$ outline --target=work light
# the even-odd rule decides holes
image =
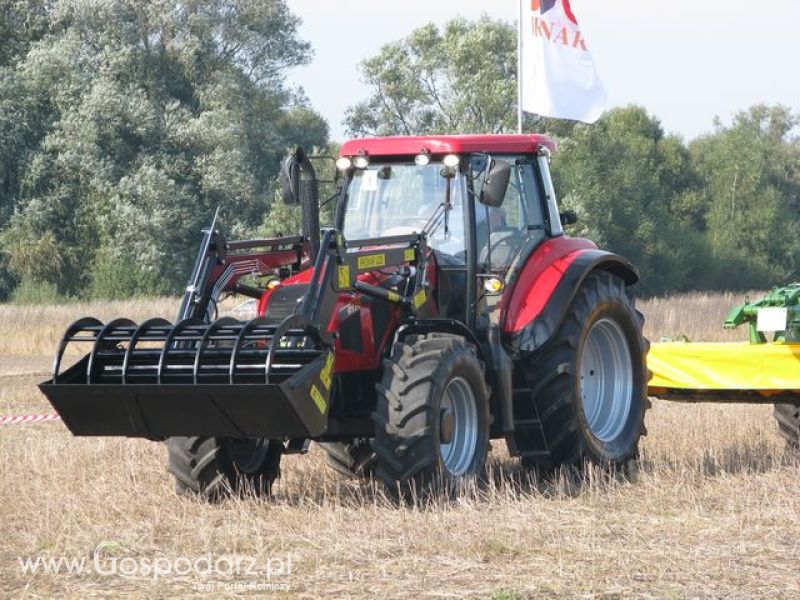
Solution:
[[[426,166],[430,164],[430,155],[425,152],[418,154],[415,158],[415,164],[418,166]]]
[[[357,169],[362,170],[366,169],[370,165],[368,155],[365,154],[354,157],[353,162],[354,165]]]
[[[460,156],[453,154],[445,156],[443,160],[443,164],[447,167],[453,169],[458,167],[460,163]]]

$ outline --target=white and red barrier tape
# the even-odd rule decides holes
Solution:
[[[61,420],[59,414],[40,414],[38,415],[6,416],[0,416],[0,426],[7,425],[11,425],[35,423],[49,422]]]

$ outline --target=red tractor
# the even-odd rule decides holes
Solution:
[[[560,213],[548,168],[554,142],[538,135],[408,137],[354,140],[343,144],[337,166],[339,188],[334,227],[320,232],[318,187],[313,165],[300,149],[282,165],[283,200],[303,205],[303,235],[248,241],[225,241],[216,222],[206,230],[177,322],[81,319],[68,329],[58,349],[53,378],[40,386],[74,435],[129,436],[166,441],[178,491],[214,498],[244,488],[267,491],[277,475],[282,454],[306,452],[310,441],[321,442],[337,471],[375,476],[397,491],[438,488],[483,471],[491,439],[502,438],[525,465],[545,470],[585,460],[615,466],[635,458],[648,403],[645,358],[648,347],[630,289],[638,280],[637,270],[624,258],[598,249],[591,241],[564,236],[563,226],[574,221],[574,213]],[[258,316],[248,322],[216,317],[219,298],[232,292],[258,299]],[[67,344],[87,342],[92,350],[62,373],[61,362]]]

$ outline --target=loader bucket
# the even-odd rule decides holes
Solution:
[[[92,317],[78,321],[67,330],[59,346],[52,379],[39,386],[72,433],[79,436],[128,436],[158,440],[173,436],[198,436],[288,438],[315,438],[327,430],[334,356],[314,325],[295,315],[276,325],[263,316],[246,323],[227,317],[209,324],[187,319],[175,325],[158,318],[139,325],[121,318],[105,325]],[[62,373],[61,364],[66,348],[72,343],[91,344],[91,351]]]

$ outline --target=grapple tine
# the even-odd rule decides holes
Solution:
[[[148,332],[157,328],[163,328],[167,331],[172,328],[172,324],[164,318],[154,318],[146,321],[138,327],[132,336],[125,354],[122,365],[122,385],[127,383],[128,368],[130,364],[130,360],[134,352],[138,340]]]
[[[245,324],[240,332],[231,355],[229,366],[229,384],[236,384],[236,370],[237,360],[248,335],[256,330],[260,327],[268,327],[270,323],[269,319],[264,316],[260,316],[251,320]],[[269,373],[265,369],[265,379],[264,383],[269,383]]]
[[[199,326],[203,324],[198,319],[192,318],[188,318],[177,323],[174,328],[169,334],[166,339],[159,360],[157,374],[157,382],[159,385],[163,383],[163,375],[167,365],[167,358],[176,337],[180,333],[192,326]]]
[[[123,318],[113,320],[106,325],[98,334],[95,340],[89,359],[86,373],[87,377],[87,384],[92,384],[94,372],[97,366],[97,356],[100,351],[109,349],[113,347],[113,343],[106,339],[112,333],[123,327],[136,327],[135,323],[128,319]]]
[[[204,350],[208,344],[213,339],[216,332],[226,328],[233,328],[241,325],[241,323],[232,317],[225,317],[210,324],[201,339],[196,352],[193,368],[193,380],[194,384],[199,384],[199,375]]]
[[[99,332],[103,327],[103,323],[98,319],[91,317],[85,317],[73,322],[67,329],[59,343],[54,361],[53,374],[53,381],[55,384],[58,380],[60,372],[60,367],[64,352],[67,346],[77,333],[95,329]]]

